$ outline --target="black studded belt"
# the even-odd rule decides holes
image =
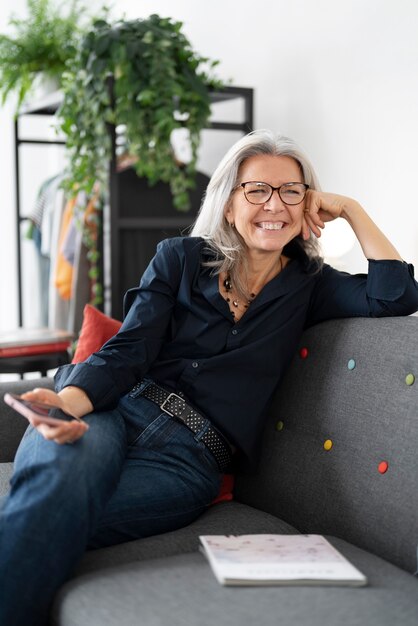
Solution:
[[[193,433],[199,433],[208,421],[194,409],[188,405],[182,396],[168,391],[154,383],[150,383],[141,391],[140,395],[154,402],[165,412],[169,415],[178,419],[186,425]],[[200,439],[206,446],[214,456],[219,466],[221,472],[227,471],[231,464],[232,458],[232,453],[229,445],[221,434],[210,425],[209,427]]]

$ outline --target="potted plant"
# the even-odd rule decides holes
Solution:
[[[9,23],[14,32],[10,35],[0,34],[0,92],[3,104],[12,93],[17,93],[17,112],[27,96],[33,93],[33,89],[39,82],[40,76],[52,79],[58,88],[68,60],[75,56],[78,38],[81,34],[80,22],[85,10],[79,6],[78,0],[72,0],[66,4],[66,11],[53,5],[51,0],[27,0],[28,15],[24,18],[11,17]]]
[[[112,150],[108,124],[124,125],[125,152],[135,158],[135,167],[138,175],[147,177],[151,184],[161,180],[170,184],[176,208],[188,210],[189,205],[188,190],[192,187],[200,138],[200,132],[206,125],[210,112],[210,89],[222,87],[210,74],[216,63],[197,54],[181,30],[183,24],[154,14],[147,18],[111,23],[104,19],[96,20],[81,42],[76,55],[63,77],[64,102],[58,113],[61,128],[65,134],[70,158],[68,185],[91,193],[96,183],[107,185],[108,167]],[[188,164],[180,164],[174,157],[171,141],[173,130],[186,127],[190,137],[191,159]]]

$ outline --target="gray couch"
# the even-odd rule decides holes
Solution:
[[[299,347],[309,350],[305,359],[298,353],[275,398],[265,430],[262,460],[256,473],[237,475],[234,501],[214,505],[195,523],[181,530],[85,554],[74,577],[59,591],[50,623],[68,626],[214,626],[277,626],[418,626],[418,578],[414,576],[417,566],[418,523],[418,317],[401,318],[334,320],[306,330]],[[365,588],[308,587],[227,588],[218,584],[198,546],[198,534],[245,533],[297,533],[322,533],[370,579]],[[1,491],[5,493],[15,449],[25,427],[25,421],[3,404],[0,408],[0,431]],[[35,385],[31,380],[6,386],[17,391]],[[325,440],[333,443],[331,449],[324,449]]]

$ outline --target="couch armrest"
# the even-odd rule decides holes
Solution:
[[[39,386],[53,388],[53,379],[49,378],[43,378],[41,379],[33,379],[14,382],[0,383],[0,462],[9,462],[13,461],[19,443],[28,425],[27,420],[4,402],[4,396],[6,392],[20,394]]]

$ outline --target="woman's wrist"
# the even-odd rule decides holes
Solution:
[[[341,217],[345,219],[348,223],[352,224],[353,221],[362,215],[366,214],[365,210],[360,204],[360,203],[355,200],[350,198],[346,198],[345,203],[344,201],[343,209],[341,213]]]
[[[361,205],[357,201],[353,200],[347,203],[347,207],[344,211],[344,217],[351,227],[354,232],[366,258],[380,260],[384,259],[391,260],[402,260],[397,250],[377,226]]]
[[[80,418],[92,411],[94,407],[85,391],[79,387],[73,386],[66,386],[58,394],[62,404],[62,410],[76,417]]]

